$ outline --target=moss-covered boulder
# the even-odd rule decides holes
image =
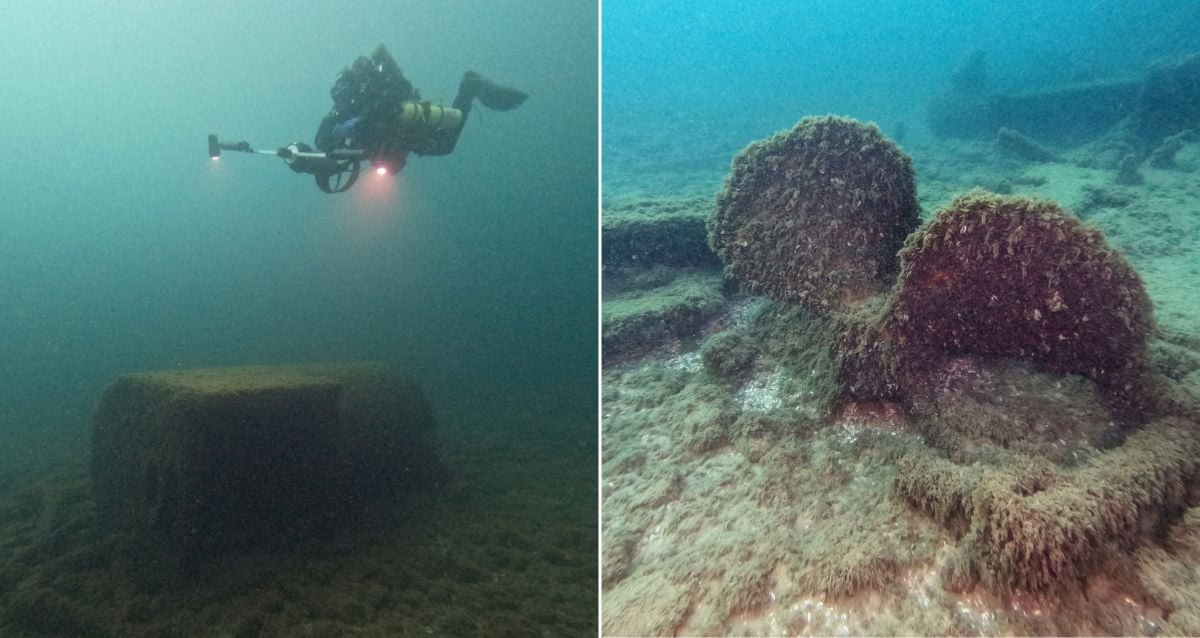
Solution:
[[[957,198],[909,238],[900,254],[902,267],[894,303],[888,319],[900,353],[900,382],[911,386],[949,354],[975,354],[1001,356],[1034,362],[1050,372],[1083,374],[1117,391],[1143,368],[1148,335],[1152,326],[1152,307],[1140,279],[1121,254],[1107,246],[1100,231],[1087,227],[1052,202],[1000,196],[977,190]]]
[[[748,292],[802,305],[815,312],[826,313],[852,306],[881,292],[891,284],[897,271],[896,253],[919,219],[912,160],[873,125],[833,116],[805,118],[790,131],[750,145],[737,156],[708,226],[710,243],[732,274]]]

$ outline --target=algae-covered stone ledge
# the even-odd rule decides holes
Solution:
[[[378,362],[218,368],[132,374],[121,377],[102,395],[94,417],[92,470],[99,522],[151,556],[184,563],[214,552],[257,546],[340,528],[366,507],[439,482],[445,471],[437,454],[434,418],[421,390],[414,381]]]

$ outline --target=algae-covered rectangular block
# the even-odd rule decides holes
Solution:
[[[337,528],[365,506],[438,482],[444,470],[437,456],[434,419],[419,386],[382,363],[345,363],[200,369],[134,374],[121,377],[102,396],[94,418],[92,471],[99,518],[103,526],[142,546],[164,549],[185,561],[214,551],[258,545]]]
[[[713,202],[711,197],[698,198],[660,199],[637,199],[606,203],[602,215],[602,262],[606,272],[621,267],[649,267],[656,264],[676,267],[699,266],[719,266],[720,262],[708,244],[705,222],[712,214]]]

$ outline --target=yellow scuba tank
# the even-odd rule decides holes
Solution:
[[[445,107],[430,102],[404,101],[400,112],[399,127],[407,132],[417,133],[424,132],[434,133],[444,131],[456,131],[462,124],[462,112],[457,109]]]

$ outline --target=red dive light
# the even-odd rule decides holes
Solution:
[[[375,173],[380,176],[397,175],[405,168],[406,162],[406,151],[399,153],[383,153],[375,157],[372,161],[372,168]]]

